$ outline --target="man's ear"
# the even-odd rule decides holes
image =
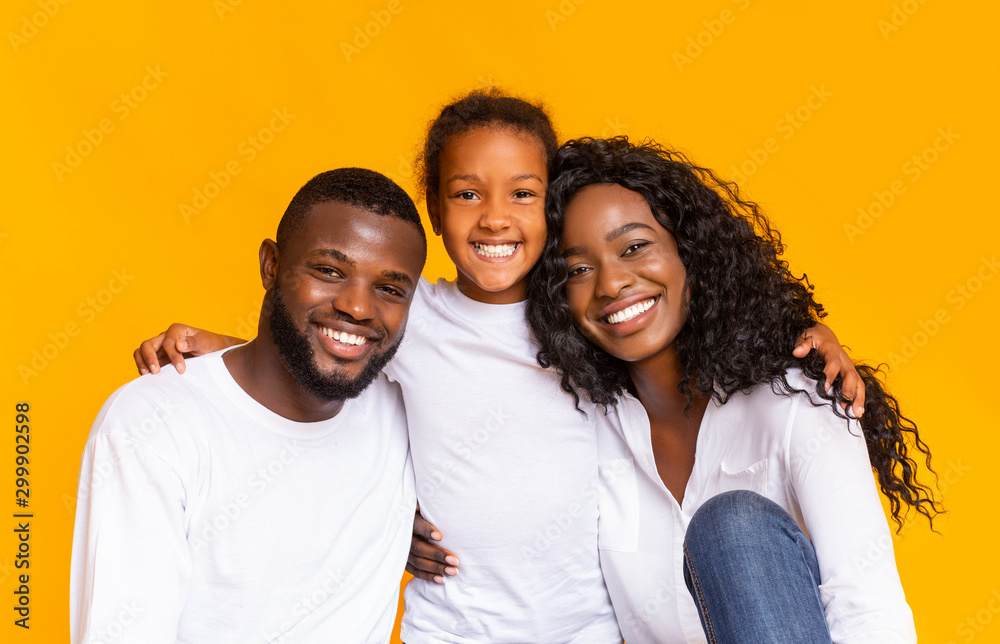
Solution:
[[[437,195],[428,191],[425,193],[425,197],[428,215],[435,235],[440,235],[441,233],[440,213]]]
[[[262,243],[259,250],[260,273],[263,286],[265,290],[269,290],[273,287],[277,279],[278,263],[278,248],[276,243],[269,239],[265,239]]]

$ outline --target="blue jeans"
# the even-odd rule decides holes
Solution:
[[[692,518],[685,537],[684,575],[686,584],[694,599],[709,643],[782,644],[832,643],[819,594],[820,574],[815,551],[810,541],[790,515],[775,503],[747,489],[718,494],[705,503]]]

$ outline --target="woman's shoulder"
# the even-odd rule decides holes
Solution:
[[[817,391],[817,381],[808,377],[801,369],[795,368],[786,371],[783,376],[766,382],[759,383],[750,388],[736,392],[728,396],[724,404],[735,404],[752,406],[768,409],[773,408],[787,411],[797,406],[801,402],[829,405],[829,401],[822,398]]]
[[[834,411],[834,403],[820,396],[817,390],[817,381],[804,374],[801,369],[790,369],[780,378],[764,383],[760,383],[749,389],[731,394],[724,403],[716,403],[718,417],[759,435],[763,433],[779,435],[786,437],[795,432],[810,432],[821,426],[847,423],[847,417]]]

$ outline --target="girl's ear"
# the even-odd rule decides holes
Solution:
[[[260,272],[263,286],[265,290],[269,290],[275,285],[278,266],[278,249],[276,243],[269,239],[265,239],[260,246],[259,252]]]
[[[439,205],[437,200],[437,196],[427,192],[425,195],[427,210],[434,234],[439,236],[441,232],[440,214]]]

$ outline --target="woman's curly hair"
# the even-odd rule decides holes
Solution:
[[[579,390],[597,405],[610,406],[631,386],[626,364],[593,345],[575,328],[564,290],[567,277],[566,261],[557,252],[566,206],[581,189],[594,184],[617,184],[644,196],[658,222],[675,237],[680,258],[686,267],[687,321],[674,341],[684,372],[679,389],[691,401],[694,393],[726,402],[732,394],[766,382],[782,394],[802,393],[787,381],[787,370],[797,368],[816,381],[816,395],[829,402],[835,413],[846,419],[837,402],[844,401],[839,376],[829,394],[825,391],[824,360],[814,351],[803,360],[791,356],[796,338],[826,315],[805,276],[796,277],[781,256],[784,249],[780,236],[754,202],[741,198],[737,185],[720,180],[712,171],[692,164],[684,155],[651,142],[632,144],[625,136],[608,139],[581,138],[564,143],[554,159],[545,207],[549,233],[544,254],[530,277],[527,319],[540,349],[537,360],[544,367],[554,367],[560,372],[562,388],[573,395],[579,406]],[[901,528],[905,504],[931,520],[940,510],[930,489],[916,480],[917,464],[907,451],[915,447],[930,470],[930,451],[919,436],[916,425],[900,413],[897,400],[887,392],[873,367],[863,364],[856,365],[866,387],[866,403],[860,422],[881,490],[890,501],[892,517]]]

